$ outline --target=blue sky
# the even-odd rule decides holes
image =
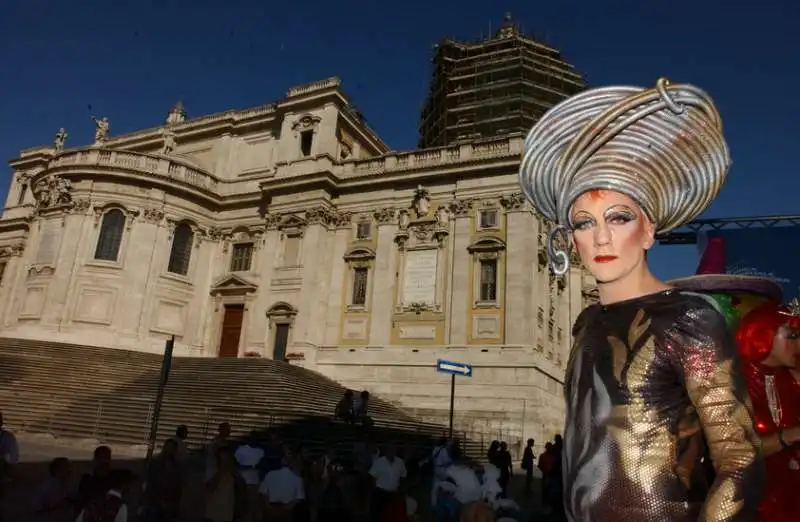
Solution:
[[[800,142],[800,57],[800,3],[792,0],[698,0],[688,4],[624,0],[556,2],[409,1],[404,3],[278,2],[243,0],[80,1],[6,0],[0,10],[0,152],[4,160],[12,158],[23,148],[50,143],[59,126],[68,128],[71,146],[90,143],[93,130],[87,106],[111,120],[114,135],[159,124],[179,97],[191,116],[266,103],[281,97],[290,86],[336,75],[343,79],[343,87],[376,130],[396,151],[415,147],[417,116],[427,90],[431,46],[444,36],[471,39],[496,30],[507,10],[527,31],[555,46],[584,74],[591,85],[614,84],[652,85],[659,76],[700,85],[718,101],[735,164],[724,191],[704,217],[740,216],[799,212],[800,176],[796,163]],[[651,258],[657,275],[668,278],[693,272],[696,261],[695,247],[659,247]],[[5,166],[0,182],[4,194],[11,169]]]

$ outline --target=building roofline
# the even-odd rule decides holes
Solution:
[[[341,88],[341,80],[337,77],[331,77],[326,79],[291,87],[282,99],[254,107],[239,109],[233,109],[192,118],[176,124],[155,126],[111,137],[105,143],[110,147],[122,147],[154,138],[160,138],[164,128],[179,134],[201,132],[211,127],[221,125],[235,125],[240,122],[247,122],[256,119],[272,117],[285,107],[310,98],[336,94],[340,102],[339,110],[351,119],[350,124],[357,128],[363,127],[366,138],[370,140],[377,149],[390,150],[389,146],[366,123],[363,119],[358,117],[347,96]],[[37,156],[50,153],[51,147],[41,145],[21,150],[20,156],[9,161],[12,166],[31,156]]]

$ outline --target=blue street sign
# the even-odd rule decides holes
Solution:
[[[473,369],[471,364],[450,361],[439,359],[437,360],[436,371],[442,373],[453,375],[458,375],[471,378]]]

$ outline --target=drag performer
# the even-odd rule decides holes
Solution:
[[[567,412],[563,452],[564,502],[567,518],[573,522],[626,522],[753,521],[760,496],[763,462],[733,337],[712,299],[701,295],[679,291],[656,279],[647,268],[646,251],[654,244],[655,234],[679,227],[703,211],[717,195],[729,170],[730,159],[717,111],[706,93],[691,85],[671,85],[661,78],[655,88],[611,87],[588,90],[561,103],[544,115],[525,139],[520,175],[522,190],[536,209],[555,224],[547,244],[553,272],[563,274],[569,269],[569,253],[558,243],[571,238],[583,264],[597,280],[600,303],[584,309],[573,328],[574,342],[565,377]],[[708,485],[701,462],[706,444],[716,472],[714,482]]]
[[[745,315],[741,320],[736,336],[747,380],[749,393],[754,405],[756,431],[761,437],[767,472],[766,487],[759,511],[759,522],[800,522],[800,383],[797,371],[800,366],[800,303],[795,299],[788,308],[773,302],[767,302]]]

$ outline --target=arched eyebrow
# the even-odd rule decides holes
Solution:
[[[623,204],[614,204],[607,208],[604,212],[604,216],[606,216],[610,213],[617,211],[622,211],[631,213],[634,216],[638,216],[639,213],[633,208],[627,205]]]

